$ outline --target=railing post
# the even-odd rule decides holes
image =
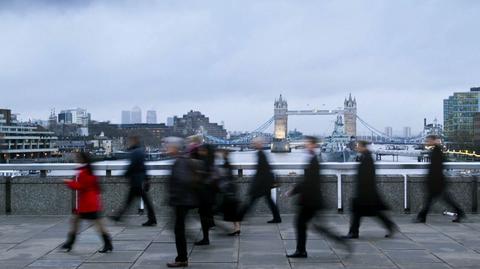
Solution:
[[[5,213],[8,215],[10,215],[12,210],[11,207],[11,178],[12,177],[8,176],[6,177],[5,178]]]
[[[409,205],[408,192],[408,178],[406,174],[403,174],[404,188],[404,213],[409,213],[410,211]]]
[[[342,192],[342,176],[340,172],[338,172],[336,173],[337,181],[337,208],[338,212],[343,212]]]
[[[139,208],[138,206],[138,211],[139,215],[143,214],[144,212],[144,203],[143,199],[140,199]]]
[[[47,175],[47,170],[40,170],[40,176],[41,178],[45,178]]]
[[[473,213],[477,213],[478,209],[478,178],[477,176],[473,176],[472,185],[472,211]]]
[[[243,177],[243,169],[238,169],[238,177]]]
[[[107,169],[106,171],[106,175],[107,177],[111,177],[112,175],[112,170],[111,169]]]

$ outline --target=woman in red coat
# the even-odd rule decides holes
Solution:
[[[62,246],[67,252],[71,250],[76,238],[79,227],[80,221],[84,219],[93,221],[104,241],[104,246],[100,253],[105,253],[113,250],[111,239],[102,221],[102,213],[101,192],[97,177],[94,175],[91,163],[91,159],[87,153],[82,152],[77,154],[76,159],[82,166],[78,168],[78,172],[75,180],[63,180],[70,189],[78,191],[78,202],[76,211],[72,219],[72,227],[67,240]]]

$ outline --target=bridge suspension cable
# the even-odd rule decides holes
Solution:
[[[382,132],[377,129],[369,124],[364,120],[357,115],[356,117],[360,122],[361,124],[374,133],[379,136],[383,138],[386,138],[392,140],[398,140],[412,142],[419,142],[417,141],[423,138],[423,134],[421,133],[418,135],[414,137],[410,137],[406,139],[401,137],[399,137],[389,136],[389,135]]]
[[[202,135],[209,141],[218,144],[228,144],[232,145],[237,144],[243,144],[247,143],[253,138],[264,132],[273,122],[274,121],[274,117],[272,116],[271,118],[261,125],[252,131],[245,135],[236,139],[232,140],[228,140],[221,138],[220,138],[206,134]]]

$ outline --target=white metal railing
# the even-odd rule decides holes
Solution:
[[[51,171],[58,170],[72,170],[78,167],[78,164],[72,163],[36,163],[34,164],[0,164],[0,171],[5,170],[27,171],[32,170],[47,170]],[[427,169],[430,163],[413,163],[391,162],[377,162],[375,166],[378,169],[401,169],[412,170]],[[329,163],[325,162],[321,164],[321,169],[326,170],[340,170],[340,172],[354,171],[357,167],[358,163],[353,162],[341,163]],[[480,169],[480,162],[448,162],[444,164],[445,169],[458,169],[467,170],[471,169],[475,170]],[[273,163],[271,165],[274,170],[304,170],[306,163]],[[117,170],[125,170],[127,163],[113,163],[108,164],[94,164],[96,170],[114,171]],[[256,167],[256,163],[233,163],[232,166],[234,170],[254,170]],[[146,165],[148,170],[168,170],[171,168],[171,164],[165,163],[157,164],[147,163]]]

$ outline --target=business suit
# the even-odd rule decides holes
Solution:
[[[441,147],[439,145],[435,145],[430,153],[430,158],[431,162],[428,173],[426,184],[427,195],[426,195],[423,209],[419,213],[417,217],[417,221],[422,222],[426,222],[426,217],[429,211],[431,206],[436,199],[441,198],[449,205],[453,208],[458,215],[457,216],[456,221],[459,221],[459,219],[464,217],[465,213],[460,207],[452,198],[447,189],[447,183],[443,171],[444,168],[443,165],[444,158]]]
[[[274,219],[270,222],[276,223],[281,222],[281,217],[277,206],[273,200],[271,196],[271,190],[274,185],[274,176],[271,170],[271,167],[264,152],[262,150],[258,150],[257,155],[257,160],[256,173],[253,179],[248,192],[249,196],[249,200],[239,213],[240,219],[243,219],[244,216],[248,211],[255,203],[259,198],[264,197],[271,211]]]

